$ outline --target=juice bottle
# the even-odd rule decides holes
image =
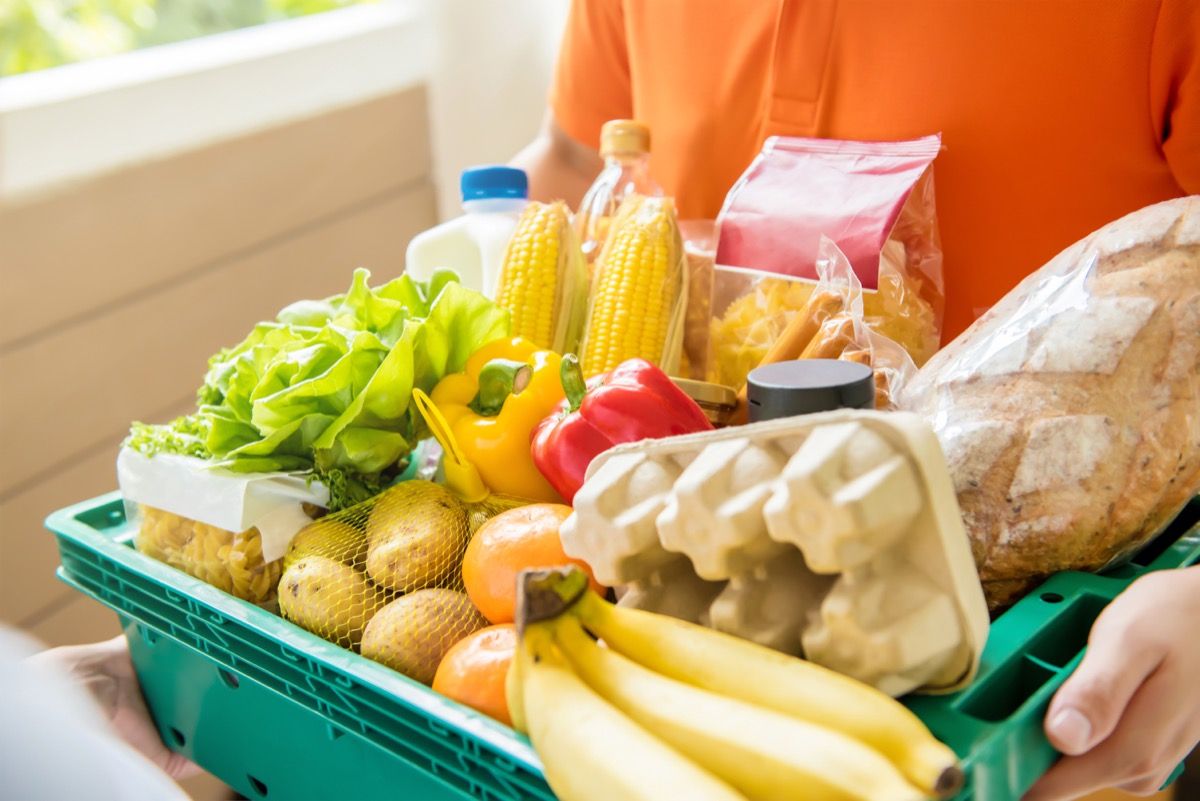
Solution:
[[[609,222],[623,199],[631,193],[661,197],[662,191],[649,175],[650,135],[648,127],[639,122],[631,120],[610,120],[602,127],[600,153],[605,162],[604,168],[586,194],[575,217],[575,224],[589,268],[598,256],[607,233]]]
[[[480,166],[464,170],[460,181],[463,215],[438,225],[417,235],[410,241],[406,253],[406,272],[418,280],[427,280],[437,268],[446,267],[459,273],[462,285],[493,297],[497,279],[507,244],[513,233],[528,196],[528,178],[523,170],[505,166]]]

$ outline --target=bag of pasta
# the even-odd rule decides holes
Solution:
[[[940,147],[940,135],[902,142],[854,142],[773,136],[727,196],[719,221],[717,293],[723,268],[745,268],[785,278],[808,279],[809,284],[780,283],[764,285],[757,298],[731,309],[731,316],[712,332],[724,338],[709,350],[726,349],[725,369],[736,379],[762,346],[760,331],[745,337],[746,353],[735,353],[739,325],[756,322],[748,312],[757,309],[773,315],[768,327],[777,330],[807,302],[817,275],[816,258],[822,235],[830,237],[846,257],[862,288],[864,319],[872,329],[904,347],[919,366],[939,347],[943,305],[942,258],[935,209],[932,163]]]
[[[830,239],[822,236],[815,262],[818,280],[814,282],[735,270],[720,271],[717,281],[727,287],[749,286],[714,324],[714,341],[729,343],[727,349],[714,354],[713,363],[726,366],[732,378],[761,365],[797,359],[845,359],[872,367],[875,378],[875,408],[883,411],[895,408],[894,396],[917,369],[907,351],[897,343],[873,328],[864,312],[864,291],[847,259]],[[747,421],[747,388],[743,377],[732,422],[738,425]],[[738,316],[744,317],[743,329],[750,343],[749,347],[736,335],[723,331],[722,326],[736,326]],[[743,304],[745,308],[730,310],[735,304]]]
[[[280,560],[264,560],[262,536],[257,527],[235,532],[213,526],[147,505],[139,505],[140,524],[135,537],[135,547],[141,552],[237,597],[272,609],[276,599],[276,588],[281,572]]]

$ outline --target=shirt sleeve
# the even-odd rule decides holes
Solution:
[[[1200,4],[1193,0],[1161,0],[1151,56],[1151,96],[1152,110],[1162,149],[1172,172],[1182,189],[1189,194],[1200,194]]]
[[[573,0],[566,24],[550,93],[550,107],[557,123],[573,140],[598,150],[600,129],[605,121],[633,117],[630,70],[621,0]]]

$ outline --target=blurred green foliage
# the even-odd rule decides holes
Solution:
[[[123,52],[142,47],[180,41],[219,32],[332,10],[373,0],[0,0],[0,76],[12,75]]]

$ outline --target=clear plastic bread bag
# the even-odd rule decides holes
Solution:
[[[901,407],[922,415],[939,435],[990,604],[996,609],[1008,605],[1046,576],[1064,570],[1102,570],[1121,562],[1156,536],[1200,490],[1200,197],[1163,202],[1118,219],[1070,246],[1024,280],[923,367],[901,395]]]

